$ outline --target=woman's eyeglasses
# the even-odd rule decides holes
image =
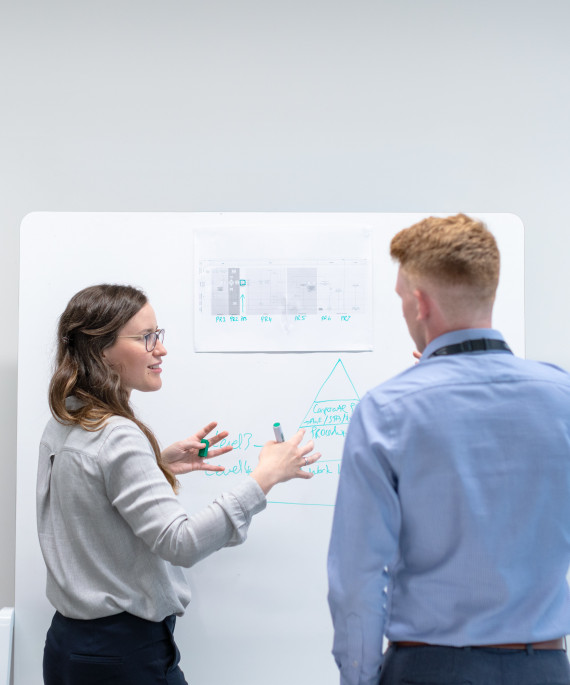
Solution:
[[[144,340],[146,351],[150,352],[154,350],[159,339],[162,345],[164,340],[165,330],[160,328],[159,330],[142,335],[126,336],[116,336],[119,338],[129,338],[133,339]]]

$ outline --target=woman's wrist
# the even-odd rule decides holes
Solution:
[[[249,474],[258,484],[264,493],[266,496],[276,483],[276,482],[270,473],[266,473],[258,466]]]

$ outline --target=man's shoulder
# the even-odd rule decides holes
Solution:
[[[394,400],[404,396],[410,393],[414,393],[426,387],[432,387],[435,379],[433,371],[425,364],[421,365],[417,364],[384,381],[367,392],[361,401],[370,402],[380,405],[384,405]]]
[[[492,381],[495,378],[500,381],[503,377],[508,379],[524,381],[541,381],[558,384],[565,386],[570,386],[570,375],[566,370],[561,367],[551,363],[542,361],[526,359],[512,355],[494,354],[496,355],[489,355],[485,370],[489,375]]]
[[[484,356],[480,355],[460,355],[423,361],[403,371],[375,387],[364,396],[363,400],[382,406],[399,399],[421,392],[436,392],[444,386],[458,385],[465,386],[471,383],[525,382],[541,382],[558,385],[570,392],[570,374],[564,369],[551,363],[527,359],[505,354],[493,354]]]

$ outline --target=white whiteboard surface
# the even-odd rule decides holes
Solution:
[[[33,213],[24,218],[21,230],[15,636],[15,685],[40,685],[43,643],[53,610],[45,598],[45,573],[35,528],[35,482],[38,442],[49,415],[47,392],[53,354],[56,322],[71,296],[85,286],[103,282],[127,283],[144,288],[156,312],[158,324],[166,329],[163,387],[159,393],[133,394],[133,403],[164,445],[191,434],[211,420],[217,420],[221,429],[228,429],[237,448],[224,461],[228,475],[189,474],[182,479],[181,499],[189,511],[196,510],[240,478],[256,463],[258,446],[273,438],[272,423],[280,421],[287,436],[303,424],[311,433],[313,408],[326,408],[325,415],[336,416],[330,431],[317,426],[317,447],[323,454],[319,473],[310,481],[297,481],[277,487],[270,493],[268,508],[254,519],[246,545],[216,553],[187,572],[194,596],[185,616],[177,621],[176,635],[187,680],[195,685],[222,685],[228,682],[281,685],[313,685],[339,682],[331,654],[332,630],[327,604],[326,557],[344,433],[352,402],[374,386],[414,363],[411,344],[394,289],[397,267],[389,260],[389,240],[398,231],[428,214],[110,213]],[[337,230],[366,225],[373,233],[373,349],[369,352],[257,353],[195,353],[193,345],[194,267],[194,232],[211,228],[247,226],[272,233],[312,225]],[[524,357],[524,237],[522,223],[515,215],[472,213],[484,220],[497,239],[503,260],[494,321],[516,354]],[[317,257],[309,241],[298,247],[310,258]]]

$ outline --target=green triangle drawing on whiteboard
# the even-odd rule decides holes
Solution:
[[[330,426],[348,425],[354,409],[360,398],[341,360],[339,358],[330,374],[319,389],[309,410],[299,428],[312,428]]]

